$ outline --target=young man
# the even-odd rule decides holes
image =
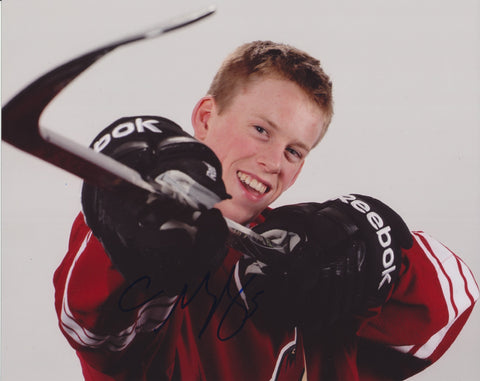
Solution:
[[[423,232],[410,232],[400,216],[382,202],[368,196],[348,195],[322,203],[311,202],[268,210],[268,206],[294,183],[310,150],[319,142],[326,131],[333,113],[330,80],[315,59],[293,47],[261,40],[243,45],[224,61],[207,94],[197,104],[191,115],[196,141],[171,121],[153,115],[122,118],[100,132],[91,147],[137,169],[152,184],[168,175],[219,201],[214,209],[193,210],[161,196],[148,195],[127,185],[108,191],[85,184],[82,193],[83,211],[74,222],[68,252],[55,274],[56,306],[61,330],[78,354],[86,380],[301,380],[379,380],[407,378],[428,366],[445,352],[463,327],[480,293],[468,267],[448,249]],[[227,247],[228,230],[222,215],[249,227],[283,246],[281,251],[258,247],[254,257]]]

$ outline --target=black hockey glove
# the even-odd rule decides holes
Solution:
[[[129,184],[120,185],[112,190],[106,190],[84,183],[82,191],[82,204],[87,223],[95,235],[101,242],[113,263],[129,282],[148,276],[151,289],[163,290],[169,294],[175,294],[187,283],[205,275],[219,265],[226,251],[225,246],[228,229],[220,212],[216,209],[195,210],[169,198],[147,192]],[[154,186],[156,180],[167,174],[188,183],[193,188],[220,200],[228,198],[222,179],[221,164],[213,152],[206,146],[193,138],[170,120],[154,116],[140,116],[119,119],[100,133],[90,146],[95,150],[110,156],[136,170],[143,178]]]
[[[349,195],[322,203],[307,203],[280,207],[269,212],[264,223],[257,226],[254,230],[278,243],[286,244],[287,252],[283,254],[265,249],[261,260],[242,259],[240,263],[240,273],[244,283],[254,276],[245,292],[261,293],[256,300],[260,319],[268,324],[295,325],[315,330],[324,329],[338,322],[351,319],[356,316],[370,316],[376,313],[389,298],[398,278],[401,262],[401,248],[409,249],[413,242],[409,229],[398,214],[381,202],[373,198],[359,195]]]

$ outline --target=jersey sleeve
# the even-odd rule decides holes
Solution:
[[[413,232],[414,246],[405,252],[399,281],[391,298],[385,305],[379,315],[366,321],[357,334],[364,340],[359,350],[359,357],[367,369],[376,367],[404,378],[411,376],[439,359],[451,345],[466,322],[479,296],[478,286],[470,270],[464,262],[444,245],[423,232]]]
[[[79,214],[73,225],[67,254],[54,274],[55,298],[55,306],[61,331],[79,356],[86,379],[109,380],[108,375],[115,375],[117,369],[122,369],[122,363],[135,360],[130,358],[144,352],[138,348],[149,347],[144,338],[154,336],[156,341],[162,339],[161,331],[158,335],[144,335],[144,333],[157,330],[165,324],[176,299],[148,289],[148,279],[140,279],[138,283],[128,284],[120,273],[116,270],[102,246],[84,222],[83,214]],[[118,373],[114,379],[124,379]]]

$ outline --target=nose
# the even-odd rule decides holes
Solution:
[[[258,157],[258,162],[264,169],[268,173],[278,174],[281,170],[282,162],[284,155],[284,151],[283,147],[272,146],[266,147],[261,147]]]

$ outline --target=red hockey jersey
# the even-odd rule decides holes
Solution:
[[[160,290],[151,289],[147,278],[128,284],[112,264],[99,241],[93,236],[81,213],[74,222],[67,254],[54,275],[55,304],[61,330],[79,356],[85,380],[300,380],[304,377],[317,380],[383,380],[407,378],[437,360],[450,346],[465,323],[479,295],[478,286],[466,265],[447,248],[425,233],[414,231],[414,246],[404,253],[400,279],[391,298],[378,315],[364,320],[355,330],[334,330],[321,336],[305,335],[293,328],[291,332],[260,328],[251,321],[252,311],[246,308],[236,266],[241,254],[231,249],[220,269],[214,274],[207,274],[200,284],[190,285],[177,297],[169,297]]]

